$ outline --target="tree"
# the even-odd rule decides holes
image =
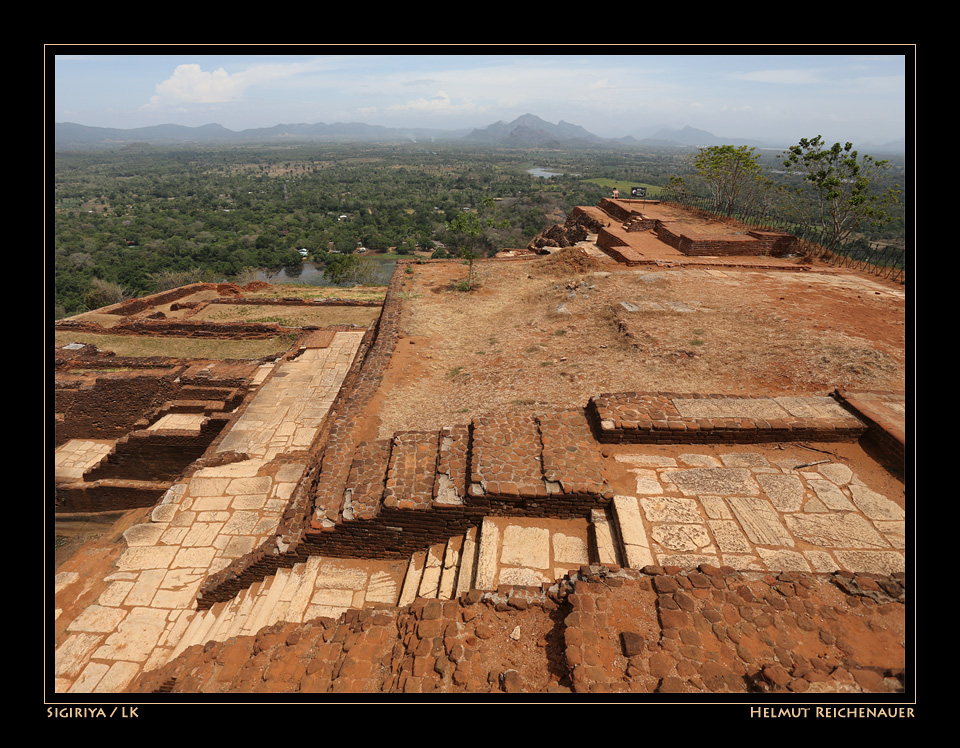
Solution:
[[[801,190],[801,210],[810,222],[820,226],[824,233],[823,246],[831,251],[844,242],[863,224],[881,224],[894,220],[890,209],[899,203],[899,191],[892,188],[880,189],[877,183],[890,164],[885,160],[876,160],[868,155],[860,156],[849,141],[844,145],[837,143],[826,149],[822,136],[811,139],[802,139],[780,156],[783,166],[800,172],[810,194],[805,196]]]
[[[715,211],[731,215],[736,207],[743,207],[744,202],[765,187],[769,183],[764,178],[759,163],[760,155],[753,155],[755,148],[746,146],[735,147],[731,145],[724,145],[699,148],[697,155],[693,157],[693,164],[698,174],[710,188],[713,198]]]
[[[374,261],[369,258],[350,254],[352,255],[330,255],[324,266],[324,274],[329,281],[335,285],[374,285],[382,282],[382,274],[380,266]]]

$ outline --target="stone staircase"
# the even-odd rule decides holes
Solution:
[[[336,618],[348,609],[372,605],[407,606],[419,598],[447,600],[456,599],[470,591],[493,592],[498,588],[497,572],[502,534],[492,520],[486,519],[479,526],[411,554],[400,582],[397,577],[375,569],[372,561],[369,570],[362,569],[362,563],[355,562],[351,577],[355,584],[346,583],[343,576],[333,578],[322,569],[325,564],[337,564],[340,560],[314,556],[289,568],[281,568],[273,575],[251,585],[232,599],[196,612],[173,651],[172,658],[194,645],[203,645],[210,641],[223,642],[233,637],[253,635],[272,624],[305,622],[321,616]],[[616,511],[597,508],[592,511],[588,524],[591,536],[589,564],[623,565],[623,560],[631,556],[619,538],[629,536],[629,529],[621,529]],[[357,592],[361,587],[363,600],[358,604]]]

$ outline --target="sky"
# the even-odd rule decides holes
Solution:
[[[720,54],[685,54],[685,50],[701,52],[703,47],[667,46],[516,47],[525,51],[542,49],[546,54],[432,54],[433,47],[292,45],[288,46],[117,46],[51,45],[46,47],[47,120],[103,127],[130,128],[160,124],[200,125],[216,123],[234,131],[280,124],[354,122],[388,126],[451,129],[483,127],[531,112],[552,124],[564,120],[602,137],[645,136],[660,128],[694,127],[722,137],[764,140],[786,145],[821,134],[829,142],[884,143],[903,137],[914,116],[912,77],[907,82],[914,51],[908,46],[838,46],[838,54],[804,53],[809,49],[832,51],[833,47],[778,46],[757,48],[766,54],[742,54],[744,47],[706,47]],[[480,51],[488,47],[465,45],[457,50]],[[159,49],[170,54],[138,54]]]

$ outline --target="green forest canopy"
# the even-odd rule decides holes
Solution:
[[[665,185],[671,176],[692,174],[688,149],[507,150],[428,144],[387,145],[303,143],[272,146],[184,149],[137,144],[106,152],[73,151],[55,153],[53,259],[55,316],[77,314],[103,300],[95,292],[107,283],[132,296],[156,292],[167,278],[230,279],[252,269],[277,270],[304,262],[299,249],[308,249],[308,259],[322,263],[329,249],[349,254],[360,245],[375,250],[411,251],[415,247],[431,249],[458,215],[494,200],[494,215],[483,248],[488,254],[503,248],[525,246],[536,233],[562,220],[574,206],[596,204],[616,183],[625,197],[630,185]],[[559,175],[545,179],[527,173],[534,166]]]

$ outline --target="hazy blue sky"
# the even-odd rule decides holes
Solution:
[[[905,136],[906,119],[913,120],[912,81],[908,87],[907,59],[900,48],[837,46],[844,54],[756,54],[714,54],[683,54],[703,47],[544,47],[544,51],[566,53],[537,55],[423,54],[430,47],[349,47],[374,54],[323,54],[324,46],[254,47],[266,54],[228,54],[252,47],[206,46],[189,47],[56,47],[57,58],[48,58],[48,80],[52,78],[52,112],[47,110],[47,120],[120,128],[171,123],[193,126],[216,122],[232,130],[295,123],[361,122],[392,126],[473,128],[531,113],[551,122],[568,121],[605,138],[647,134],[651,128],[692,126],[722,136],[793,142],[820,134],[828,140],[881,143]],[[113,51],[170,50],[172,54],[108,54]],[[782,46],[773,51],[803,52],[807,47]]]

